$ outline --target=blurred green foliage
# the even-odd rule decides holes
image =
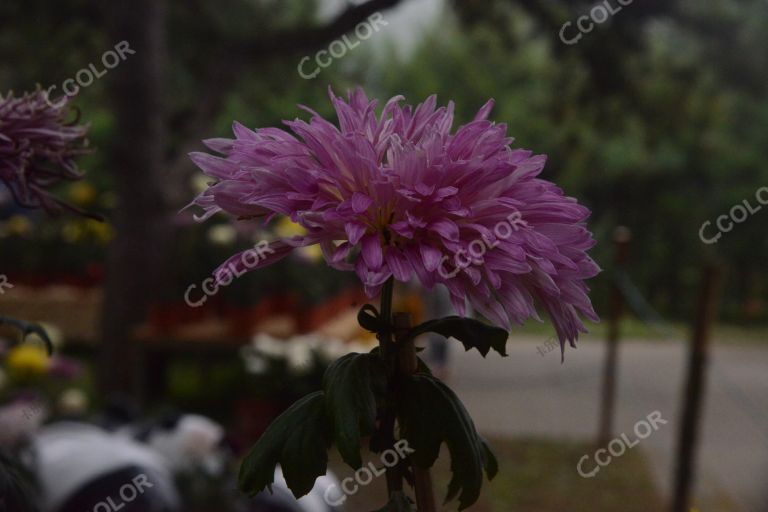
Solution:
[[[330,83],[338,93],[357,84],[382,100],[401,93],[413,104],[436,92],[441,102],[456,101],[458,121],[465,123],[490,96],[497,100],[493,119],[507,124],[516,144],[550,156],[544,175],[594,210],[591,226],[599,241],[593,255],[607,270],[613,266],[612,228],[624,224],[634,231],[628,271],[646,298],[667,317],[688,318],[694,305],[702,262],[717,257],[729,266],[725,305],[727,318],[741,322],[767,320],[768,273],[765,268],[768,245],[765,235],[768,206],[723,236],[715,246],[699,240],[699,228],[748,198],[755,205],[755,191],[768,185],[765,155],[768,144],[768,63],[766,59],[768,4],[764,0],[656,1],[634,2],[572,46],[561,43],[558,34],[562,24],[588,11],[592,3],[561,0],[526,2],[499,0],[457,2],[447,6],[414,51],[395,51],[398,28],[390,26],[311,80],[300,79],[296,67],[303,54],[275,57],[259,54],[234,73],[220,75],[222,107],[206,132],[209,137],[228,136],[233,118],[249,126],[277,125],[284,119],[307,115],[294,107],[300,102],[328,115],[326,88]],[[309,1],[228,0],[214,3],[170,3],[168,15],[169,76],[167,105],[172,128],[169,153],[189,143],[182,130],[211,97],[202,85],[204,76],[232,46],[253,37],[320,23]],[[0,5],[0,89],[28,90],[39,84],[59,84],[115,44],[106,37],[102,19],[104,6],[85,0],[65,0],[52,4],[43,0],[11,0]],[[177,260],[183,262],[177,289],[166,294],[172,296],[211,271],[224,251],[205,249],[207,227],[188,227]],[[91,139],[97,148],[107,145],[115,134],[103,82],[99,80],[76,98],[85,120],[91,122]],[[84,160],[89,182],[107,196],[101,207],[109,214],[110,164],[102,150]],[[61,248],[27,239],[20,259],[42,269],[56,260]],[[593,281],[598,308],[604,311],[610,271]],[[100,251],[82,251],[83,265],[101,259]],[[277,283],[285,283],[285,266],[269,271]],[[12,269],[19,257],[0,256],[3,266]],[[289,284],[302,290],[303,274]],[[317,266],[307,272],[334,272]]]

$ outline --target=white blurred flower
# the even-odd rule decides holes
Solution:
[[[241,349],[240,354],[248,372],[260,375],[269,369],[269,359],[285,361],[289,370],[293,373],[301,375],[309,371],[317,358],[323,363],[328,364],[343,356],[352,352],[365,353],[369,352],[372,348],[371,344],[357,341],[347,343],[335,338],[329,338],[315,334],[300,335],[287,340],[281,340],[266,334],[257,334],[251,344]]]
[[[223,469],[224,461],[224,456],[219,446],[224,437],[224,429],[218,424],[203,416],[197,415],[186,415],[180,418],[174,430],[154,432],[147,443],[166,458],[174,471],[181,471],[188,470],[198,467],[212,474],[218,474]]]
[[[81,415],[87,412],[88,404],[88,399],[86,395],[81,389],[71,388],[63,392],[58,401],[59,410],[66,415]]]
[[[265,373],[269,367],[268,362],[264,356],[260,353],[251,345],[241,347],[240,352],[240,356],[248,373],[259,375]]]
[[[207,238],[213,243],[219,245],[224,245],[224,246],[233,244],[236,240],[237,236],[237,232],[233,226],[229,224],[217,224],[208,229]]]
[[[319,345],[318,348],[319,353],[324,361],[331,362],[348,353],[349,351],[346,344],[342,341],[338,339],[328,339]]]
[[[296,337],[287,343],[288,349],[286,356],[289,369],[294,373],[301,374],[308,372],[313,361],[313,348],[310,340],[300,337]]]
[[[273,337],[267,334],[258,334],[253,339],[250,345],[241,348],[240,355],[245,365],[248,372],[254,374],[261,374],[269,370],[269,360],[289,360],[290,342],[281,340]]]
[[[287,347],[287,343],[271,336],[267,334],[259,334],[254,337],[252,344],[254,349],[266,356],[280,359],[286,357]]]

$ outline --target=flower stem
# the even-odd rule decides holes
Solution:
[[[382,354],[386,360],[391,348],[392,340],[392,309],[394,289],[394,278],[390,277],[383,285],[380,298],[380,313],[384,327],[379,334],[379,340]]]
[[[385,283],[382,289],[380,299],[380,312],[382,323],[382,329],[378,334],[380,350],[387,369],[388,378],[390,382],[390,387],[385,405],[382,412],[380,427],[381,436],[387,446],[393,446],[395,442],[394,433],[397,411],[396,395],[394,379],[396,379],[396,363],[392,357],[393,349],[392,309],[394,286],[394,278],[389,278]],[[393,493],[402,491],[403,487],[401,465],[399,464],[394,467],[386,469],[386,476],[388,495],[391,499]]]
[[[388,445],[395,446],[395,425],[404,381],[417,370],[417,358],[413,339],[408,334],[411,327],[411,315],[404,313],[392,314],[394,281],[391,277],[384,285],[381,293],[380,312],[383,326],[379,335],[379,339],[382,356],[386,364],[390,382],[386,404],[382,412],[380,427],[382,434]],[[418,512],[435,512],[434,498],[430,473],[428,469],[422,469],[414,466],[413,471]],[[403,476],[409,461],[402,461],[386,471],[387,488],[390,499],[397,492],[403,492]]]
[[[394,313],[393,321],[397,351],[395,374],[399,380],[396,386],[401,386],[401,381],[411,377],[418,370],[418,359],[414,340],[410,333],[412,326],[411,315],[407,313]],[[436,512],[432,480],[430,470],[426,468],[421,468],[411,464],[416,502],[418,512]],[[399,392],[394,396],[398,397],[403,395]]]

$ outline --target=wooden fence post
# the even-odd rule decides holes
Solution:
[[[691,340],[681,425],[679,433],[674,487],[670,512],[689,512],[695,465],[695,452],[697,445],[703,398],[705,390],[706,372],[709,355],[709,341],[712,325],[717,315],[722,274],[722,270],[718,266],[710,265],[704,269],[702,276],[702,287],[698,301],[696,316]]]
[[[614,282],[612,286],[604,367],[602,385],[602,393],[599,428],[597,440],[598,446],[603,446],[611,440],[613,431],[617,374],[618,342],[620,334],[620,322],[623,311],[624,300],[618,285]],[[619,226],[614,230],[613,239],[616,248],[615,261],[615,272],[622,271],[626,263],[631,236],[631,232],[627,227]]]

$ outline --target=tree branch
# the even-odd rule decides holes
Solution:
[[[304,30],[292,30],[275,32],[246,41],[226,43],[216,66],[210,66],[210,72],[202,84],[201,106],[186,124],[182,137],[185,141],[169,160],[169,175],[179,177],[179,192],[186,190],[183,178],[185,169],[193,169],[186,153],[199,147],[199,139],[205,135],[208,128],[215,119],[226,96],[238,81],[226,77],[237,77],[241,68],[252,63],[303,51],[311,52],[352,30],[371,15],[399,4],[404,0],[371,0],[363,4],[351,6],[325,26]],[[180,199],[176,197],[172,202],[176,204]],[[230,84],[227,89],[223,84]]]
[[[304,51],[310,51],[317,49],[352,30],[360,23],[377,12],[392,8],[399,4],[403,0],[371,0],[363,4],[350,6],[330,23],[324,26],[305,30],[278,31],[267,35],[239,43],[235,43],[229,50],[236,54],[245,56],[262,55],[273,57]]]

